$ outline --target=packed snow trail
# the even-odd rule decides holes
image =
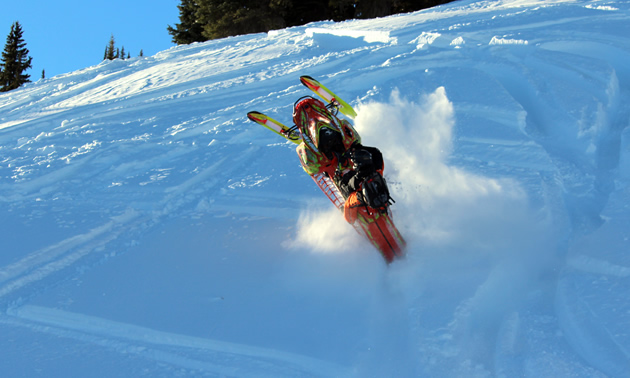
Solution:
[[[3,252],[0,256],[0,287],[1,371],[8,375],[92,375],[95,371],[138,376],[262,375],[277,376],[622,376],[630,369],[629,308],[630,152],[630,4],[620,1],[460,1],[425,11],[372,20],[328,22],[177,47],[150,57],[110,62],[37,82],[0,95],[0,204]],[[258,110],[289,124],[294,100],[309,93],[298,81],[300,74],[316,77],[358,109],[356,123],[365,143],[383,150],[396,221],[409,244],[408,258],[386,267],[380,256],[358,237],[300,168],[293,146],[245,119],[247,111]]]

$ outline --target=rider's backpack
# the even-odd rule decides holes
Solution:
[[[387,207],[391,204],[390,202],[391,198],[385,180],[381,174],[377,172],[374,172],[363,181],[361,191],[364,202],[371,208],[381,211],[385,211]]]

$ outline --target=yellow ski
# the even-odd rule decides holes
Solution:
[[[341,113],[353,119],[358,115],[353,108],[347,103],[336,95],[331,91],[316,80],[309,76],[301,76],[300,79],[303,85],[304,85],[329,103],[331,103],[338,108]]]
[[[247,114],[248,118],[253,121],[280,135],[288,140],[292,141],[293,143],[298,144],[302,141],[298,131],[294,128],[290,128],[266,115],[262,113],[256,111],[252,111]]]

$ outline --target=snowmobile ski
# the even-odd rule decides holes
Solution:
[[[323,99],[329,103],[333,104],[341,113],[347,116],[353,120],[357,115],[356,111],[347,103],[338,96],[315,79],[309,76],[301,76],[299,81],[308,88],[314,92]]]
[[[296,129],[297,128],[290,128],[285,125],[262,113],[255,111],[247,113],[247,117],[251,120],[263,126],[277,134],[297,144],[301,143],[301,137]]]

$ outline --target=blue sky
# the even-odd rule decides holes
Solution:
[[[27,71],[33,81],[39,80],[44,69],[47,78],[95,65],[100,63],[111,35],[115,38],[117,47],[122,47],[134,57],[139,55],[141,48],[146,57],[174,46],[165,28],[178,22],[180,0],[126,0],[94,1],[62,0],[58,1],[42,0],[24,0],[20,2],[11,1],[3,5],[3,10],[0,14],[0,49],[3,49],[13,21],[19,21],[24,31],[23,37],[33,59],[33,68]]]

